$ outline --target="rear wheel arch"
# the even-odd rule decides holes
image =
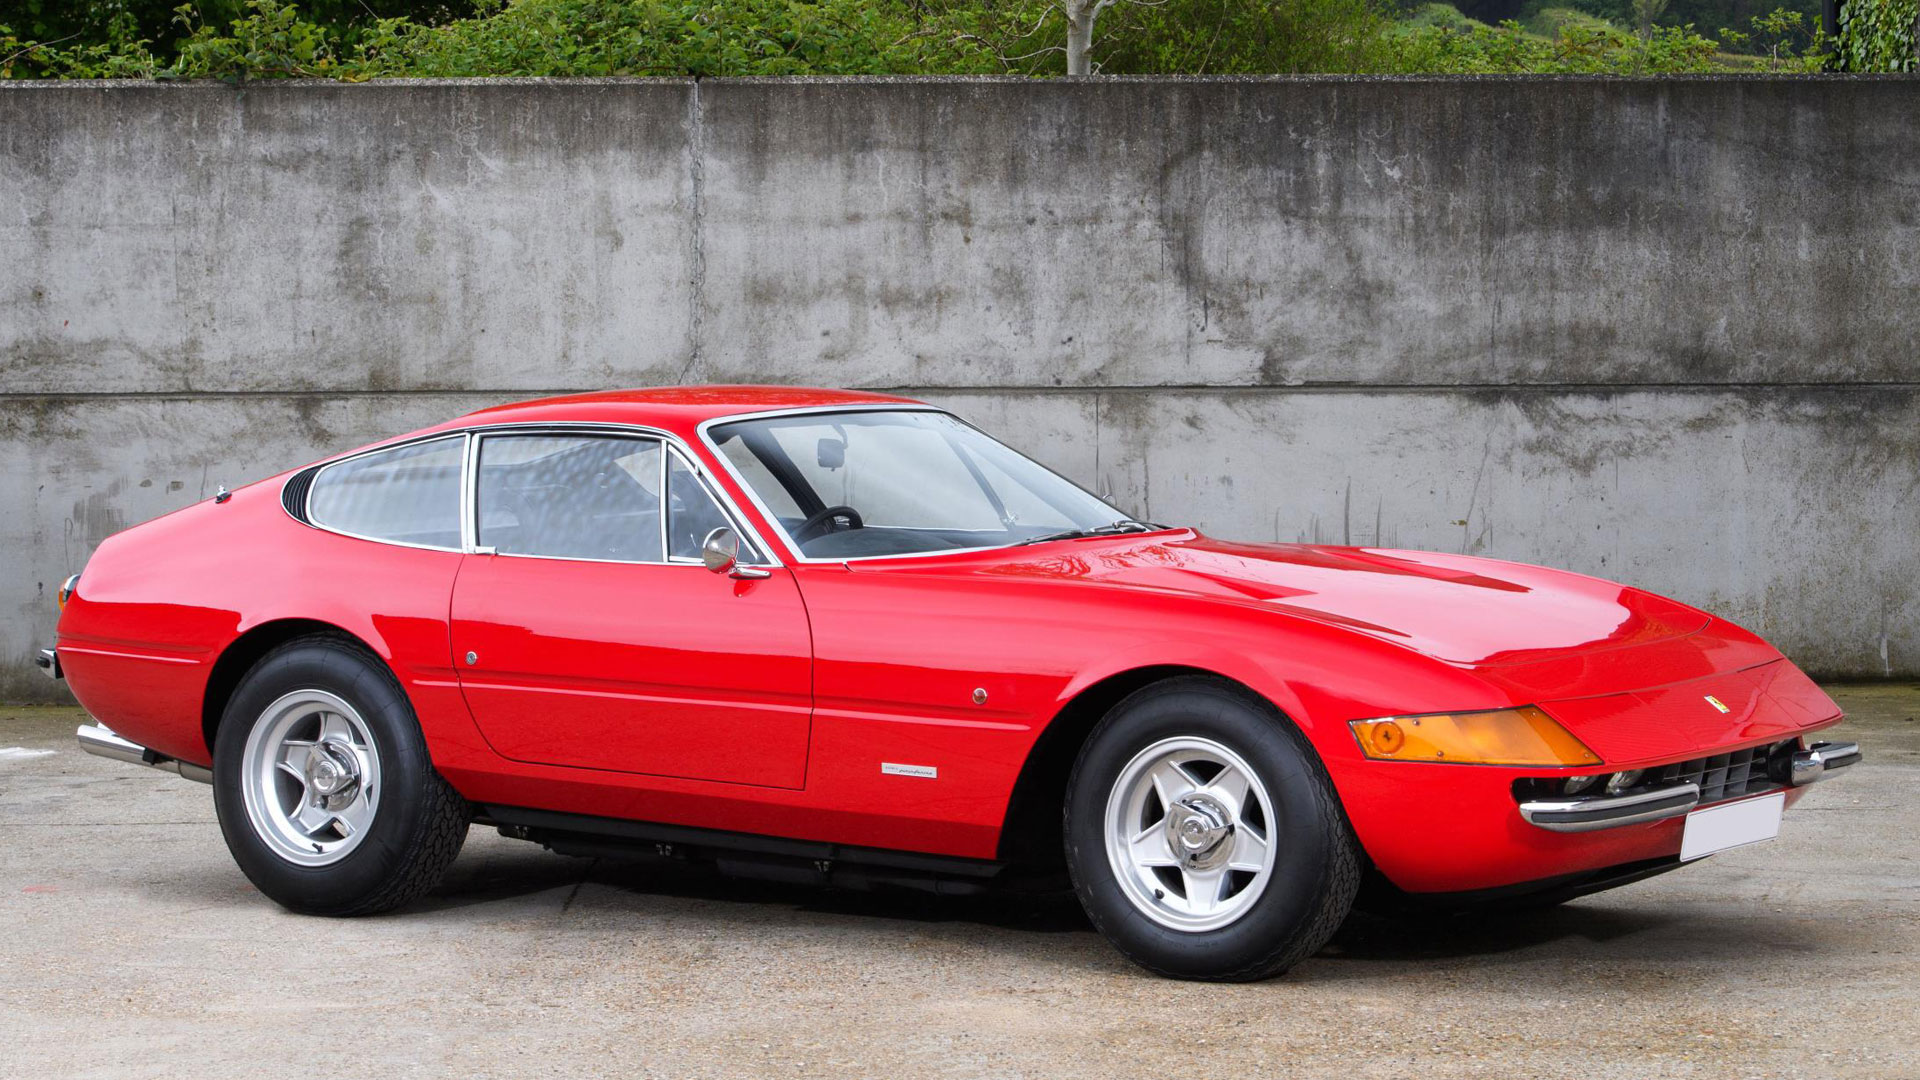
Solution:
[[[1065,858],[1060,826],[1070,776],[1077,756],[1100,721],[1126,698],[1152,685],[1180,678],[1200,678],[1230,690],[1285,723],[1301,726],[1280,706],[1243,681],[1207,668],[1177,664],[1145,665],[1121,671],[1089,684],[1069,700],[1036,739],[1016,780],[1002,824],[997,853],[998,859],[1023,866],[1064,870]]]
[[[307,618],[289,618],[264,622],[248,629],[228,644],[214,664],[203,695],[201,724],[203,737],[210,760],[221,720],[228,703],[244,678],[260,661],[282,645],[305,637],[326,637],[349,641],[382,664],[388,663],[376,649],[357,635],[335,624]]]

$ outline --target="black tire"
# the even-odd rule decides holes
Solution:
[[[266,897],[297,913],[332,916],[363,916],[401,907],[437,885],[463,845],[470,819],[469,805],[436,771],[406,694],[387,666],[349,637],[326,635],[298,639],[272,650],[247,673],[228,702],[215,738],[213,782],[217,815],[229,849],[243,873]],[[323,690],[351,703],[370,731],[381,762],[382,792],[365,837],[338,861],[322,867],[299,866],[276,853],[251,823],[241,788],[244,752],[249,734],[272,703],[295,690]]]
[[[1167,977],[1211,981],[1253,981],[1277,975],[1321,949],[1346,919],[1361,881],[1362,858],[1331,783],[1307,740],[1269,704],[1230,684],[1203,677],[1182,677],[1154,684],[1127,697],[1102,720],[1081,750],[1069,780],[1064,823],[1067,862],[1076,892],[1097,930],[1130,959],[1150,971]],[[1124,769],[1145,749],[1168,738],[1204,738],[1231,750],[1256,772],[1272,803],[1271,819],[1263,823],[1275,850],[1272,874],[1265,887],[1236,920],[1218,929],[1186,930],[1166,926],[1145,914],[1128,895],[1109,859],[1105,835],[1107,802]]]

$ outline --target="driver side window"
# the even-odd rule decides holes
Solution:
[[[657,439],[614,436],[488,435],[481,440],[476,487],[477,543],[501,554],[629,562],[662,562],[661,444]]]

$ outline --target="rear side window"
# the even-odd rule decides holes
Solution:
[[[307,515],[315,525],[367,539],[456,550],[461,547],[460,508],[465,436],[454,436],[371,453],[324,467],[314,478],[307,502]]]

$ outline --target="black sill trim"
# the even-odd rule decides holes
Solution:
[[[662,843],[721,860],[729,856],[759,857],[779,861],[821,862],[917,876],[966,879],[983,885],[1002,875],[1006,862],[857,846],[518,807],[487,805],[480,808],[479,821],[499,826],[509,836],[537,841],[558,849],[581,846],[578,841],[616,848],[631,847],[634,855],[651,855]]]

